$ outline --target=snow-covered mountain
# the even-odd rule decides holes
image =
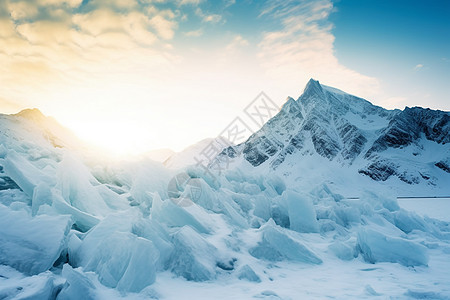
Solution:
[[[143,154],[143,156],[147,157],[155,161],[163,163],[164,162],[176,153],[172,150],[167,148],[163,148],[161,149],[157,149],[151,150]]]
[[[201,158],[201,152],[205,150],[210,144],[213,144],[220,149],[222,149],[223,142],[221,143],[218,139],[210,138],[206,138],[192,145],[191,145],[179,152],[174,153],[167,158],[163,163],[167,167],[173,169],[180,169],[188,166],[197,164],[200,156]]]
[[[446,113],[414,109],[418,112],[386,111],[365,101],[311,81],[299,100],[289,99],[282,111],[245,143],[223,151],[234,160],[223,173],[213,169],[208,172],[196,164],[180,169],[171,169],[145,158],[111,163],[107,159],[97,160],[81,155],[85,149],[62,128],[36,110],[27,110],[15,115],[0,115],[0,299],[219,299],[394,298],[449,299],[448,272],[450,265],[450,222],[434,219],[403,209],[398,202],[395,193],[383,193],[369,165],[384,158],[391,164],[400,164],[384,183],[396,180],[405,186],[444,185],[448,153]],[[418,184],[406,182],[400,178],[402,168],[427,174]],[[191,161],[186,157],[190,152],[194,157],[202,147],[201,142],[177,157],[178,162]],[[346,199],[335,191],[347,187],[359,196],[359,200]],[[428,165],[414,157],[421,157]]]
[[[326,178],[342,187],[343,180],[347,180],[355,186],[371,184],[364,176],[404,195],[410,191],[427,195],[450,194],[450,113],[417,107],[400,110],[387,110],[372,104],[365,100],[321,84],[311,78],[302,95],[296,100],[289,97],[279,113],[270,120],[244,143],[227,149],[221,155],[220,160],[232,160],[232,165],[253,172],[272,172],[285,175],[285,177],[302,179],[302,174],[308,173],[311,180]],[[352,194],[352,188],[348,187],[343,193]]]

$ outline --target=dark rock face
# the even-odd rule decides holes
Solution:
[[[359,165],[367,165],[358,169],[359,173],[378,181],[384,181],[393,176],[409,184],[416,184],[422,180],[431,181],[433,180],[421,170],[410,171],[398,165],[385,151],[389,149],[402,149],[409,146],[416,147],[410,156],[417,157],[421,149],[421,141],[425,139],[443,145],[450,143],[450,113],[415,107],[402,110],[387,110],[373,105],[365,100],[332,88],[320,85],[317,81],[310,79],[302,95],[296,100],[289,98],[279,113],[270,120],[244,143],[224,150],[221,155],[226,155],[233,158],[241,156],[255,168],[266,163],[274,170],[283,165],[288,157],[295,155],[295,159],[304,159],[306,154],[317,154],[329,160],[336,160],[343,165],[352,165],[357,161]],[[445,159],[432,164],[446,172],[450,172],[450,164]]]
[[[343,124],[338,128],[339,132],[339,135],[344,143],[344,148],[343,146],[342,154],[343,158],[352,161],[360,154],[368,140],[364,136],[356,126],[347,122]]]
[[[368,176],[377,181],[384,181],[388,179],[388,178],[396,173],[396,171],[395,167],[388,163],[382,161],[378,161],[371,164],[367,167],[358,171],[360,173]]]
[[[237,153],[235,149],[231,146],[230,146],[226,148],[220,153],[223,155],[225,155],[231,158],[235,158],[237,155]]]
[[[318,131],[320,132],[315,132],[313,133],[311,138],[314,145],[314,147],[317,153],[324,157],[326,157],[330,159],[330,160],[336,156],[340,150],[340,147],[338,143],[333,139],[329,136],[327,134],[325,131]]]
[[[325,89],[316,81],[310,80],[303,93],[297,101],[289,98],[279,113],[266,123],[261,130],[253,135],[243,144],[235,147],[238,153],[241,148],[244,158],[255,167],[268,161],[274,170],[284,162],[286,157],[302,150],[309,141],[313,146],[316,153],[331,160],[338,158],[346,160],[350,163],[360,154],[368,140],[357,127],[344,119],[343,115],[350,111],[354,110],[351,104],[357,103],[365,114],[372,113],[386,116],[385,110],[374,106],[365,100],[349,95],[336,95]],[[346,97],[345,101],[339,98]]]
[[[435,166],[439,168],[448,173],[450,173],[450,166],[445,163],[446,162],[440,161],[436,163]]]
[[[418,107],[408,108],[393,117],[388,126],[381,135],[374,143],[372,147],[366,153],[366,158],[370,157],[372,154],[383,151],[389,148],[400,148],[411,144],[420,138],[422,134],[429,140],[443,144],[450,142],[450,118],[449,113],[441,111],[436,111],[428,109],[425,109]]]

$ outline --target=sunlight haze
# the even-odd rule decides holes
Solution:
[[[262,90],[281,107],[288,95],[297,99],[309,78],[314,78],[327,85],[334,86],[387,108],[403,108],[412,104],[449,111],[448,86],[450,70],[449,43],[435,48],[439,35],[450,31],[443,11],[431,6],[427,8],[427,15],[416,25],[404,14],[407,25],[425,28],[416,34],[415,41],[426,40],[419,46],[407,38],[401,46],[395,44],[396,35],[404,32],[403,28],[383,28],[382,14],[396,15],[397,3],[390,12],[380,11],[380,18],[374,18],[370,28],[364,25],[350,41],[347,37],[353,16],[361,17],[370,10],[370,4],[347,6],[348,1],[186,1],[113,1],[93,0],[47,1],[43,0],[23,1],[0,0],[0,110],[5,113],[14,113],[24,108],[37,107],[46,115],[51,115],[82,138],[107,148],[116,153],[140,153],[150,149],[169,148],[178,151],[204,138],[217,136]],[[399,1],[407,6],[412,20],[423,8],[419,1]],[[390,35],[385,38],[392,41],[392,49],[380,44],[387,29]],[[372,51],[358,52],[368,42],[373,46]],[[429,48],[435,49],[431,55],[424,52]],[[382,61],[389,57],[389,64]]]

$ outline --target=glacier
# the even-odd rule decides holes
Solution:
[[[97,157],[58,124],[35,109],[12,115],[0,115],[0,299],[243,299],[252,298],[275,299],[320,298],[420,298],[449,299],[448,271],[450,267],[450,222],[404,209],[396,198],[406,191],[445,195],[450,177],[446,169],[450,155],[448,136],[449,113],[414,108],[403,111],[387,111],[364,100],[311,80],[298,100],[289,97],[281,111],[245,142],[221,153],[217,159],[234,152],[233,162],[227,170],[206,172],[189,159],[200,146],[189,147],[187,153],[178,153],[165,164],[153,161],[146,157],[136,160],[111,161]]]

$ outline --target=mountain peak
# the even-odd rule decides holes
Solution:
[[[280,111],[289,112],[295,107],[294,111],[295,110],[298,110],[298,105],[295,100],[291,97],[287,97],[286,101],[283,105]]]
[[[313,95],[311,94],[323,95],[324,92],[322,87],[319,81],[315,80],[311,78],[306,85],[304,90],[303,95],[308,96]]]
[[[45,116],[39,109],[35,108],[29,109],[31,108],[27,108],[20,111],[19,113],[15,114],[14,115],[14,116],[21,117],[31,120],[36,121],[40,121],[46,118]]]

